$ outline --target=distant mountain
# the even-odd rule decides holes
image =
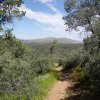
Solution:
[[[35,43],[33,42],[38,43],[49,43],[55,41],[53,40],[57,40],[57,43],[68,44],[76,44],[81,43],[81,42],[74,40],[66,38],[44,38],[40,39],[36,39],[28,40],[23,40],[23,42],[28,43]]]

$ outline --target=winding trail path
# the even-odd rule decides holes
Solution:
[[[64,99],[66,95],[66,89],[70,86],[70,82],[66,81],[62,81],[58,80],[54,85],[49,92],[48,97],[44,100],[64,100]],[[60,67],[55,69],[57,71],[61,71],[62,68]]]

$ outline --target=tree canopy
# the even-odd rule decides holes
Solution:
[[[99,85],[100,79],[100,0],[65,0],[65,4],[64,6],[67,13],[67,15],[68,16],[64,17],[65,23],[68,27],[68,29],[77,29],[79,27],[84,27],[85,30],[88,35],[88,32],[92,33],[91,34],[83,40],[84,44],[84,51],[85,51],[82,63],[85,63],[82,65],[81,66],[85,68],[87,72],[86,77],[89,78],[84,81],[84,82],[88,81],[86,82],[90,85],[87,85],[87,88],[91,91],[93,91],[89,93],[95,96],[93,97],[97,96],[98,98],[99,94],[98,94],[100,91],[100,83]],[[91,100],[90,98],[89,100]]]
[[[93,33],[95,31],[93,27],[94,27],[97,21],[100,20],[100,0],[65,0],[65,4],[64,6],[67,13],[68,13],[66,17],[64,17],[64,18],[66,22],[65,24],[69,26],[67,27],[70,29],[75,29],[79,26],[84,27],[87,31],[91,31]]]
[[[4,25],[8,23],[13,23],[14,22],[14,18],[20,19],[21,17],[25,15],[25,12],[20,10],[19,8],[23,2],[21,1],[23,0],[0,0],[0,30],[4,29],[3,28],[3,24]]]

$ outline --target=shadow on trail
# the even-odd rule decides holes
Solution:
[[[60,74],[58,80],[62,81],[66,81],[70,80],[69,71],[64,69],[63,69],[59,72]]]
[[[95,96],[93,97],[94,94],[92,93],[94,93],[92,89],[91,91],[88,86],[89,86],[88,82],[83,83],[85,82],[73,82],[70,74],[70,70],[63,69],[59,69],[59,68],[54,71],[58,72],[59,76],[58,74],[58,80],[66,82],[66,84],[70,84],[67,86],[66,87],[66,91],[65,89],[66,93],[66,97],[63,99],[60,100],[100,100],[100,94],[99,96]],[[88,80],[87,78],[86,80]]]
[[[64,100],[100,100],[100,95],[96,95],[92,93],[94,93],[94,91],[89,90],[85,88],[82,87],[84,86],[75,87],[73,84],[71,88],[70,86],[67,90],[66,88],[66,94],[68,94],[67,98],[66,96]],[[97,92],[97,94],[98,94],[98,93]]]
[[[86,82],[87,81],[83,82],[85,81],[81,82],[73,82],[71,77],[70,74],[70,70],[67,70],[63,69],[59,72],[61,73],[59,77],[59,80],[62,81],[66,81],[70,82],[70,84],[67,88],[66,86],[66,94],[67,96],[63,99],[61,100],[100,100],[100,95],[92,94],[94,93],[94,89],[92,88],[91,90],[91,84],[89,88],[89,85],[88,81]]]

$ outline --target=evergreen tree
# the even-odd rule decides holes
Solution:
[[[23,0],[0,0],[0,30],[4,29],[3,28],[3,24],[4,25],[8,23],[13,23],[14,22],[14,18],[20,19],[21,17],[25,15],[25,12],[20,10],[19,8],[23,2],[21,1]]]

